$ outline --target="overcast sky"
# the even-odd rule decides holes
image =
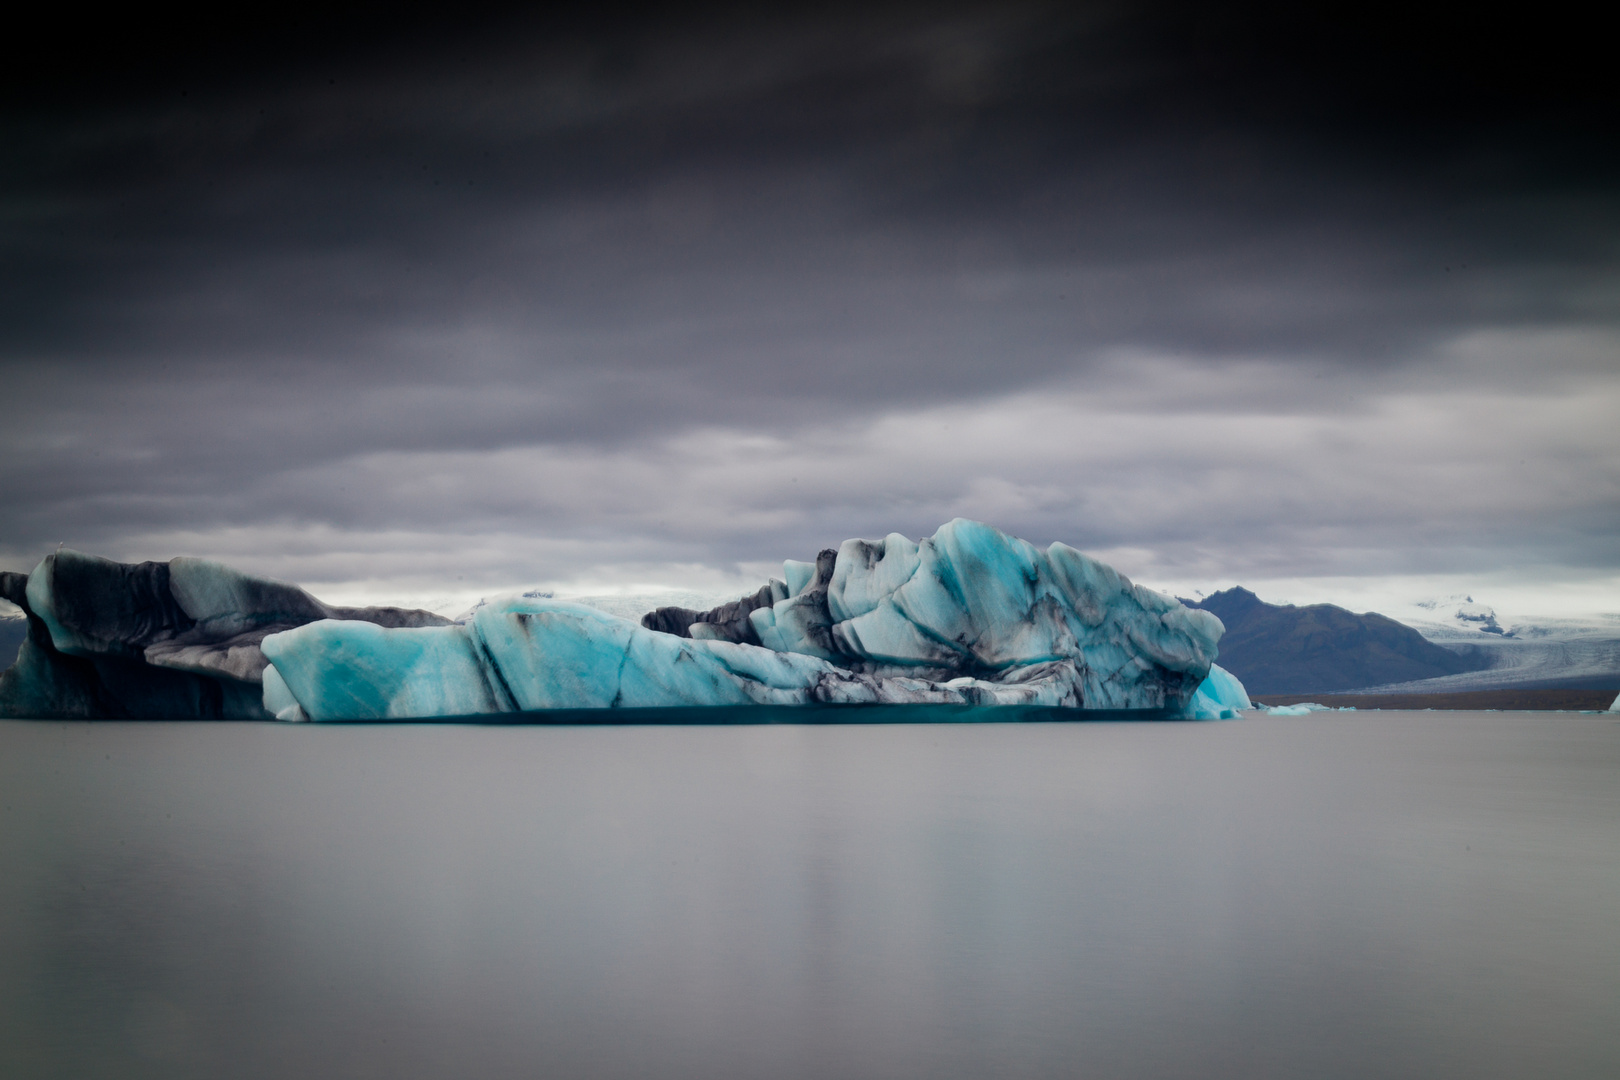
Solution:
[[[44,28],[5,79],[0,131],[0,567],[25,570],[58,544],[128,560],[197,554],[299,582],[328,598],[430,603],[518,586],[735,588],[851,535],[924,534],[960,514],[1042,543],[1063,539],[1149,583],[1184,591],[1240,583],[1296,601],[1477,584],[1526,605],[1620,611],[1620,99],[1604,35],[1547,4],[1496,17],[1461,8],[1383,18],[1369,8],[995,4],[914,8],[857,5],[840,14],[427,18],[383,10],[248,13],[253,36],[138,18],[91,32],[72,19]]]

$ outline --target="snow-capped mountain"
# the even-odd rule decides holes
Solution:
[[[1387,684],[1366,689],[1379,691],[1436,692],[1535,687],[1594,688],[1620,687],[1620,614],[1551,617],[1503,611],[1471,593],[1418,599],[1406,607],[1385,612],[1415,629],[1434,644],[1477,658],[1483,665],[1477,670],[1419,681]]]

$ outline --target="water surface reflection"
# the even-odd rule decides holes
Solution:
[[[182,724],[0,723],[0,1073],[8,1077],[483,1077],[1620,1076],[1620,785],[1620,724],[1608,717],[1387,713],[1221,723],[714,727],[342,727]]]

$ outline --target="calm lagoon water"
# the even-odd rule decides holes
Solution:
[[[1211,723],[938,724],[818,726],[522,727],[0,723],[0,1077],[35,1077],[843,1077],[1620,1077],[1620,721],[1607,715],[1350,713]]]

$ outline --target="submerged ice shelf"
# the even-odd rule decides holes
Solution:
[[[567,601],[532,595],[482,605],[459,624],[420,611],[328,608],[293,586],[248,577],[218,564],[182,559],[133,567],[70,552],[49,556],[28,578],[10,574],[0,587],[30,614],[30,635],[14,668],[0,677],[0,715],[97,716],[193,715],[294,720],[405,720],[580,709],[841,704],[1027,705],[1219,719],[1249,705],[1241,683],[1213,664],[1222,627],[1214,616],[1132,583],[1109,567],[1062,543],[1041,549],[979,523],[958,518],[920,542],[894,533],[880,541],[851,540],[809,562],[794,562],[756,593],[707,612],[662,607],[636,623]]]

